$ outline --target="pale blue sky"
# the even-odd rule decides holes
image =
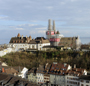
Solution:
[[[73,36],[86,37],[90,37],[90,0],[0,0],[0,44],[3,43],[9,43],[10,38],[13,37],[17,36],[18,33],[25,36],[27,35],[27,36],[31,35],[33,39],[34,38],[37,36],[44,36],[45,38],[45,31],[47,30],[48,24],[48,19],[56,20],[55,21],[56,25],[56,29],[60,31],[60,33],[64,35],[65,36]]]

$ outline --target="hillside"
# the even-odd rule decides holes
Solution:
[[[39,64],[44,64],[48,62],[49,63],[51,63],[55,61],[63,63],[64,62],[68,63],[73,66],[75,64],[76,64],[78,68],[87,68],[85,69],[90,70],[90,52],[75,51],[51,51],[47,52],[41,51],[42,52],[37,51],[36,53],[26,52],[20,52],[10,53],[0,58],[0,60],[5,62],[10,66],[26,66],[27,68],[38,67]]]

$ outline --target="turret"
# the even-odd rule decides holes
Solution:
[[[20,37],[20,33],[18,33],[17,37]]]

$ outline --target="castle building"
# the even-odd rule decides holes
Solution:
[[[30,49],[30,52],[32,50],[36,50],[34,51],[39,50],[45,50],[44,47],[44,46],[48,46],[48,48],[51,46],[57,47],[58,46],[66,48],[79,49],[80,47],[81,42],[80,41],[79,37],[65,37],[58,32],[60,31],[56,31],[55,25],[55,21],[53,21],[53,26],[51,25],[51,21],[49,18],[48,30],[46,32],[46,38],[48,39],[46,39],[43,37],[38,37],[34,39],[33,40],[31,36],[27,37],[28,36],[24,37],[23,38],[23,34],[22,37],[19,33],[17,36],[18,37],[12,37],[9,43],[9,47],[12,47],[16,50],[14,51],[18,51],[20,49],[24,49],[25,50]]]
[[[31,51],[43,50],[44,49],[41,47],[46,46],[50,45],[50,44],[49,40],[48,40],[43,37],[38,37],[34,39],[33,40],[31,36],[27,37],[28,36],[24,37],[19,35],[21,34],[18,34],[17,37],[12,37],[9,43],[9,46],[13,48],[14,48],[15,51],[17,51],[21,49],[25,50],[29,49]]]

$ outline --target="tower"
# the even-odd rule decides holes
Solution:
[[[54,34],[56,32],[55,25],[55,21],[53,19],[53,28]]]
[[[46,32],[47,39],[50,41],[51,45],[56,46],[58,46],[58,44],[60,41],[60,40],[59,34],[60,36],[59,32],[58,35],[56,32],[55,25],[55,21],[53,19],[53,26],[52,28],[51,21],[49,18],[48,23],[48,30]]]
[[[51,20],[49,18],[48,23],[48,30],[51,30]]]
[[[46,32],[47,39],[53,38],[52,37],[53,34],[54,36],[54,30],[52,29],[51,20],[49,18],[48,23],[48,30]],[[53,26],[55,27],[55,25]],[[54,28],[54,29],[55,29],[56,28]]]

